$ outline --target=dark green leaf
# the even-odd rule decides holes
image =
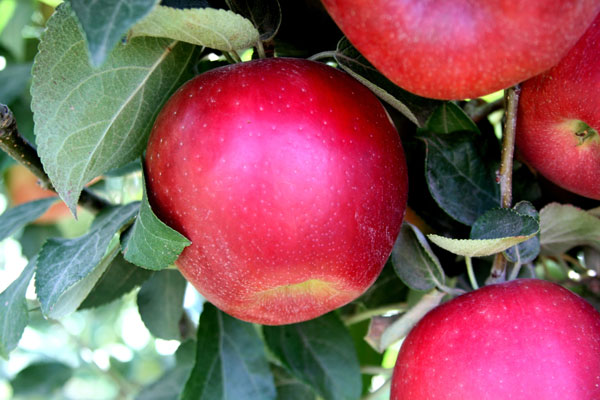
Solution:
[[[0,356],[7,358],[10,351],[15,349],[28,323],[28,310],[25,295],[29,284],[34,274],[36,260],[34,257],[28,264],[17,279],[8,286],[0,295]]]
[[[366,292],[348,306],[360,305],[364,308],[375,308],[392,303],[396,303],[405,298],[408,291],[407,287],[399,278],[394,269],[393,263],[389,259],[382,271],[376,280]]]
[[[137,297],[137,302],[140,315],[146,326],[153,335],[158,338],[179,340],[181,337],[179,329],[179,323],[183,315],[183,302],[186,285],[186,281],[178,270],[171,270],[158,271],[142,285]]]
[[[196,363],[187,382],[181,400],[228,400],[247,399],[258,400],[275,399],[276,393],[272,375],[267,362],[264,346],[255,328],[252,324],[235,319],[220,311],[210,304],[206,303],[200,318],[197,341]]]
[[[154,0],[70,0],[71,8],[77,16],[86,37],[92,65],[99,66],[103,63],[109,53],[122,38],[129,28],[151,11],[158,1]]]
[[[179,255],[191,242],[182,235],[175,231],[165,224],[153,213],[147,199],[146,188],[144,183],[143,192],[143,196],[138,216],[130,232],[126,234],[123,244],[125,259],[141,267],[154,270],[160,270],[165,268],[174,263]]]
[[[119,252],[110,264],[107,269],[83,302],[78,309],[92,308],[100,306],[116,300],[140,285],[151,277],[153,272],[136,266],[126,261]]]
[[[71,367],[61,362],[37,362],[29,365],[19,372],[10,383],[16,396],[26,397],[43,396],[51,398],[53,392],[59,389],[71,378],[73,371]]]
[[[511,209],[502,208],[498,209],[493,209],[488,211],[476,220],[472,227],[470,235],[470,239],[494,239],[535,235],[539,230],[539,223],[537,219],[531,216],[525,214],[521,214]]]
[[[191,372],[194,365],[194,356],[196,352],[196,341],[190,340],[181,344],[175,353],[176,361],[175,366],[165,372],[159,379],[144,387],[136,397],[136,400],[178,400],[182,390]]]
[[[118,251],[106,252],[116,233],[133,219],[139,208],[139,203],[131,203],[127,205],[108,208],[97,215],[88,233],[75,239],[56,238],[48,240],[40,251],[35,282],[37,295],[40,301],[43,314],[53,318],[58,318],[76,310],[81,303],[87,296],[110,263]],[[119,250],[114,245],[112,249]]]
[[[370,322],[370,318],[358,323],[352,324],[349,328],[352,337],[359,361],[361,366],[380,366],[383,360],[383,354],[374,350],[373,348],[365,339],[368,333]],[[373,374],[363,373],[362,376],[362,386],[363,390],[362,394],[364,395],[368,393]]]
[[[34,112],[36,142],[44,168],[57,191],[73,212],[82,189],[90,180],[114,168],[123,166],[142,155],[154,120],[165,101],[184,82],[193,75],[192,67],[198,53],[194,46],[175,41],[151,38],[136,38],[125,44],[118,44],[101,67],[94,69],[90,64],[85,40],[67,3],[63,3],[51,17],[43,34],[33,68],[32,95],[32,108]]]
[[[578,208],[571,205],[564,205],[556,203],[551,203],[544,207],[540,212],[540,229],[541,253],[548,255],[559,255],[577,246],[588,245],[600,251],[600,219],[593,214]]]
[[[45,198],[22,204],[18,206],[8,209],[0,215],[0,241],[10,236],[18,230],[43,215],[50,206],[59,200],[58,198],[54,197],[52,198]]]
[[[13,102],[21,93],[25,91],[31,76],[31,63],[25,64],[9,64],[2,70],[0,70],[0,82],[3,82],[0,86],[0,103],[9,104]]]
[[[540,239],[538,234],[530,239],[506,250],[504,254],[509,261],[515,263],[525,263],[533,261],[538,255],[540,251]],[[516,204],[513,209],[520,214],[529,216],[535,219],[539,224],[539,215],[533,204],[523,201]]]
[[[475,139],[477,135],[470,132],[464,132],[442,135],[423,132],[422,137],[426,144],[427,149],[426,158],[426,177],[430,192],[437,203],[446,213],[458,221],[467,225],[472,225],[478,217],[491,208],[499,207],[499,188],[496,182],[495,166],[491,165],[480,151],[480,146]]]
[[[232,11],[242,15],[252,22],[255,27],[259,32],[261,41],[267,41],[271,39],[276,35],[280,25],[282,16],[280,4],[278,0],[265,0],[261,1],[243,0],[225,0]]]
[[[402,89],[390,81],[380,73],[357,51],[348,40],[344,37],[338,44],[336,60],[343,69],[373,91],[376,95],[399,111],[419,127],[424,126],[431,113],[442,103],[440,101],[425,98],[417,96]]]
[[[424,235],[414,226],[405,222],[402,226],[401,231],[394,245],[391,256],[395,271],[405,284],[411,288],[417,290],[429,290],[435,287],[439,287],[445,284],[445,278],[443,270],[437,257],[433,252],[428,243]]]
[[[277,400],[316,400],[316,395],[310,387],[296,379],[283,368],[273,365],[272,369],[274,377],[277,394]]]
[[[335,313],[329,313],[319,318],[300,323],[281,326],[264,326],[265,339],[269,347],[293,376],[312,387],[322,397],[329,400],[354,400],[359,398],[361,394],[361,377],[358,359],[349,331]]]
[[[469,131],[475,133],[479,133],[479,129],[473,121],[462,109],[452,102],[445,102],[435,109],[427,121],[426,128],[430,132],[438,134],[444,134],[463,131]]]

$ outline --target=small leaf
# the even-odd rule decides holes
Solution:
[[[479,218],[473,225],[471,232],[470,239],[453,239],[444,237],[437,235],[428,235],[428,238],[437,245],[455,254],[471,257],[475,257],[486,256],[502,252],[515,245],[526,241],[536,235],[539,231],[539,225],[535,218],[525,215],[520,214],[513,210],[507,209],[494,209],[487,212]]]
[[[329,400],[354,400],[360,398],[361,392],[361,375],[358,359],[350,333],[335,313],[330,313],[318,318],[301,323],[279,326],[264,326],[263,331],[267,345],[294,377],[310,386],[322,397]]]
[[[53,392],[61,388],[71,378],[73,371],[71,367],[61,362],[53,361],[55,362],[39,362],[31,364],[20,371],[10,383],[13,389],[15,396],[19,398],[53,398]]]
[[[469,131],[475,133],[479,133],[479,129],[473,121],[462,109],[452,102],[444,102],[432,113],[427,122],[426,129],[431,132],[437,134],[445,134],[463,131]]]
[[[120,252],[112,261],[94,287],[79,307],[79,309],[98,307],[116,300],[140,285],[151,277],[153,272],[136,266],[126,261]]]
[[[400,112],[419,127],[424,126],[431,113],[442,103],[440,101],[425,98],[417,96],[402,89],[390,81],[375,69],[352,45],[344,36],[339,42],[337,48],[337,54],[335,58],[338,63],[344,70],[370,89],[380,98]]]
[[[0,70],[0,82],[3,82],[0,86],[0,103],[5,104],[10,104],[20,95],[25,91],[31,76],[31,63],[21,64],[14,64],[10,63],[2,70]]]
[[[540,231],[541,253],[547,255],[558,255],[566,252],[572,248],[578,246],[589,245],[600,251],[600,219],[592,214],[571,205],[563,205],[556,203],[551,203],[544,207],[540,212]]]
[[[256,330],[252,324],[238,320],[220,311],[210,304],[206,303],[200,318],[197,339],[196,363],[186,384],[181,399],[185,400],[224,400],[243,399],[262,400],[275,399],[276,393],[272,375],[269,369],[264,346]]]
[[[148,202],[146,188],[145,184],[143,184],[143,197],[138,215],[131,230],[126,234],[123,242],[124,254],[126,260],[146,269],[157,270],[163,269],[174,263],[179,255],[191,242],[182,235],[165,224],[154,214]]]
[[[411,288],[417,290],[430,290],[437,286],[439,287],[445,284],[445,276],[439,260],[430,247],[424,235],[414,226],[408,223],[403,223],[400,233],[394,245],[391,256],[395,271],[402,281]]]
[[[184,313],[183,306],[183,302],[186,286],[186,281],[178,270],[163,270],[156,273],[143,284],[137,296],[137,302],[140,315],[144,323],[150,332],[156,337],[169,340],[180,340],[179,323]]]
[[[521,264],[533,261],[538,255],[540,251],[540,243],[539,232],[537,235],[528,240],[506,250],[504,253],[508,261]],[[539,214],[533,205],[526,201],[521,201],[514,206],[513,209],[520,214],[529,216],[535,219],[539,223]]]
[[[243,16],[252,22],[255,27],[260,33],[260,41],[266,41],[271,40],[277,33],[281,24],[282,14],[281,8],[278,0],[264,0],[260,1],[244,0],[225,0],[232,11]]]
[[[130,27],[149,13],[159,0],[70,0],[71,7],[77,16],[86,37],[92,65],[97,66],[101,65],[109,53],[121,39]]]
[[[194,340],[190,340],[181,344],[178,348],[175,354],[176,361],[175,366],[166,371],[159,379],[144,387],[135,398],[137,400],[178,400],[182,389],[186,382],[194,365],[194,355],[196,352],[196,344]]]
[[[21,273],[18,278],[7,287],[0,295],[0,355],[4,358],[8,358],[8,354],[17,347],[18,343],[29,320],[26,299],[26,292],[35,270],[36,259],[32,258]]]
[[[104,271],[118,252],[118,248],[115,244],[111,251],[107,252],[115,234],[133,219],[139,207],[139,203],[131,203],[127,205],[108,208],[96,216],[88,233],[75,239],[56,238],[48,240],[39,253],[35,283],[43,314],[48,317],[59,318],[77,309],[90,292]]]
[[[449,216],[466,225],[472,225],[478,217],[491,208],[499,207],[499,188],[495,180],[496,176],[495,169],[481,153],[478,142],[474,139],[478,136],[471,132],[463,132],[439,135],[422,131],[427,150],[426,157],[426,178],[430,192],[436,202]]]
[[[240,15],[228,10],[204,8],[179,9],[162,6],[157,6],[149,15],[133,27],[130,32],[130,37],[146,36],[163,37],[223,51],[234,51],[251,47],[259,40],[259,33],[250,21]]]
[[[122,166],[139,157],[144,149],[154,120],[163,104],[175,90],[193,74],[192,69],[197,53],[194,46],[170,40],[149,38],[136,38],[126,44],[119,44],[100,68],[94,69],[90,64],[85,40],[67,3],[62,3],[48,21],[46,29],[43,33],[33,68],[32,95],[32,109],[34,113],[36,142],[44,168],[60,196],[74,213],[81,190],[92,179],[114,168]]]
[[[50,206],[59,200],[56,196],[49,198],[45,198],[22,204],[18,206],[10,208],[0,215],[0,241],[8,237],[29,223],[35,220],[45,213]]]

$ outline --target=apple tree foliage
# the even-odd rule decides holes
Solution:
[[[20,351],[19,342],[28,325],[50,326],[75,313],[89,312],[99,325],[112,321],[103,310],[134,295],[141,319],[153,337],[178,341],[178,349],[149,382],[128,383],[127,367],[115,361],[101,373],[118,376],[126,399],[315,399],[340,400],[385,399],[398,343],[422,316],[444,299],[492,281],[531,275],[561,283],[600,307],[600,204],[560,190],[515,160],[512,176],[514,206],[502,208],[499,177],[505,104],[500,96],[449,102],[416,97],[391,83],[367,62],[342,35],[316,1],[238,0],[114,0],[53,2],[37,0],[0,0],[0,101],[13,112],[21,135],[35,145],[48,180],[60,196],[8,207],[0,217],[0,240],[17,240],[28,262],[12,282],[0,282],[0,356],[7,360]],[[409,166],[409,212],[390,258],[377,282],[357,300],[320,318],[287,326],[259,326],[236,320],[207,303],[201,304],[199,320],[192,320],[189,308],[184,307],[185,281],[172,264],[189,241],[157,219],[147,202],[140,162],[152,124],[163,104],[176,89],[194,75],[227,63],[272,56],[313,57],[347,72],[380,96],[401,135]],[[14,396],[57,395],[77,376],[79,364],[58,359],[35,360],[13,374],[1,373],[10,383]],[[75,215],[92,221],[75,234],[50,226],[38,226],[34,222],[55,201],[64,201]],[[82,193],[92,193],[104,201],[86,211]],[[491,273],[499,257],[509,265],[501,277]],[[0,169],[4,172],[15,160],[1,152]],[[26,294],[32,285],[36,296]]]

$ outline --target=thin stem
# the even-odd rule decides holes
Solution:
[[[475,276],[471,258],[472,257],[466,256],[465,259],[466,266],[469,279],[471,285],[474,290],[480,289],[479,288],[479,286]]]
[[[402,312],[406,311],[408,307],[406,303],[395,303],[372,309],[367,310],[350,316],[344,319],[345,325],[352,325],[371,318],[377,316],[385,314],[391,312]]]
[[[334,57],[339,54],[335,51],[325,51],[312,55],[314,56],[309,57],[308,60],[316,61],[329,58],[334,58]]]
[[[501,98],[492,102],[486,103],[480,106],[475,107],[468,112],[469,115],[474,122],[478,122],[485,118],[490,114],[495,111],[502,109],[504,105],[505,100]]]
[[[260,59],[265,59],[266,57],[266,55],[265,48],[264,48],[262,40],[259,39],[256,44],[256,49]]]
[[[521,268],[523,264],[519,262],[515,263],[509,276],[509,280],[515,280],[518,276],[520,272]]]
[[[393,368],[385,368],[380,366],[366,365],[365,366],[361,366],[360,369],[361,374],[372,375],[388,375],[386,376],[392,375],[393,371]]]
[[[498,176],[500,185],[501,205],[504,208],[510,208],[512,204],[512,177],[514,150],[516,133],[518,105],[521,90],[519,85],[507,89],[505,98],[506,104],[506,108],[505,123],[502,142],[501,164]],[[507,261],[502,253],[498,253],[495,257],[491,272],[490,281],[497,282],[504,279],[507,266]]]
[[[55,190],[48,176],[45,172],[38,154],[34,146],[30,143],[19,133],[17,123],[11,110],[5,104],[0,104],[0,149],[5,152],[14,159],[26,167],[39,179],[39,183],[43,188],[54,191]],[[87,209],[93,212],[98,212],[112,205],[92,192],[84,188],[81,193],[78,204]]]

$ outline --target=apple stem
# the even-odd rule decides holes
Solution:
[[[466,268],[467,266],[467,272],[471,286],[475,290],[479,289],[479,286],[477,280],[475,276],[471,257],[467,256],[465,258]]]
[[[506,90],[505,97],[506,110],[505,117],[505,122],[502,141],[501,163],[498,176],[500,186],[501,202],[501,207],[506,208],[510,208],[512,204],[512,180],[513,162],[516,132],[518,104],[521,90],[520,85],[516,85]],[[490,282],[499,282],[505,280],[505,273],[507,266],[507,260],[502,253],[498,253],[495,257],[490,276]]]
[[[339,55],[339,53],[335,51],[324,51],[319,53],[315,54],[308,58],[308,60],[314,61],[318,61],[323,59],[334,58]]]
[[[5,104],[0,104],[0,148],[19,163],[27,168],[39,179],[39,183],[43,188],[54,191],[55,190],[49,178],[45,172],[38,154],[34,146],[21,135],[18,130],[17,123],[11,110]],[[98,212],[112,205],[89,190],[84,188],[79,199],[78,204],[93,212]]]

